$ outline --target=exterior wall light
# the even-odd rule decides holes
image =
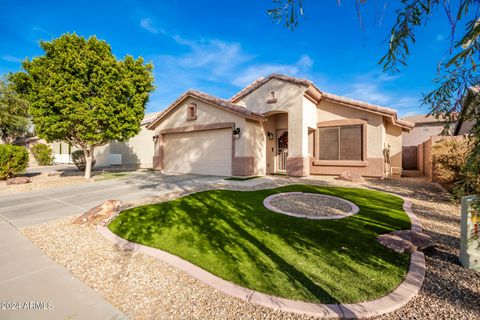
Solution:
[[[267,135],[269,140],[273,140],[274,138],[274,134],[271,132],[267,132]]]
[[[237,128],[233,130],[233,136],[236,140],[237,139],[240,137],[240,128]]]
[[[154,135],[152,138],[155,143],[157,141],[159,136],[158,135]]]

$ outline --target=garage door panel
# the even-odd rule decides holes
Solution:
[[[227,176],[231,175],[232,138],[230,129],[225,129],[221,130],[216,130],[182,133],[169,134],[165,135],[165,171],[177,173],[192,173],[214,175],[222,175]]]

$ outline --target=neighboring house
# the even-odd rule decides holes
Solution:
[[[403,132],[403,146],[417,146],[423,143],[428,140],[433,136],[446,135],[451,135],[455,127],[456,121],[447,119],[444,117],[439,117],[438,119],[434,116],[426,114],[418,114],[403,118],[403,120],[407,121],[416,125],[410,132]],[[444,128],[448,125],[451,128],[449,129]]]
[[[290,176],[306,176],[312,174],[339,174],[348,170],[365,176],[382,177],[390,173],[400,173],[402,165],[402,132],[411,130],[414,124],[397,119],[397,111],[367,103],[346,98],[321,91],[310,81],[277,74],[273,74],[251,84],[227,101],[204,93],[190,90],[182,95],[152,121],[148,128],[154,130],[155,150],[153,169],[177,173],[192,173],[225,176],[247,176],[269,174],[286,174]]]
[[[94,152],[97,167],[115,165],[128,166],[142,168],[152,168],[153,150],[154,143],[153,140],[153,132],[146,128],[159,113],[154,113],[146,114],[141,124],[141,130],[138,135],[134,136],[125,142],[112,141],[106,145],[96,148]],[[72,163],[71,157],[71,153],[78,149],[64,142],[56,142],[51,144],[54,153],[55,163]]]

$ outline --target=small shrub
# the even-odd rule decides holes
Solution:
[[[79,170],[84,171],[85,171],[86,167],[86,162],[83,150],[77,150],[72,153],[72,160]],[[92,163],[92,169],[95,165],[96,161],[94,157],[93,156]]]
[[[443,140],[436,144],[432,148],[432,160],[434,180],[443,185],[448,191],[452,192],[453,198],[458,199],[465,195],[480,193],[480,176],[473,174],[466,168],[466,161],[472,150],[472,144],[470,140],[458,138],[460,139]]]
[[[29,160],[29,156],[28,152],[25,147],[10,145],[0,145],[0,179],[6,179],[11,178],[19,174],[24,173],[28,165]]]
[[[471,149],[469,146],[467,139],[449,139],[440,141],[432,147],[432,160],[434,180],[439,182],[443,185],[450,191],[453,189],[455,182],[461,178],[461,171],[465,164],[466,159]]]
[[[31,147],[31,151],[34,157],[38,164],[39,165],[52,165],[54,160],[53,151],[51,147],[45,144],[41,143],[37,143]]]

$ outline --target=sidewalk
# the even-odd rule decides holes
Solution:
[[[128,319],[125,315],[115,308],[97,293],[72,275],[64,268],[46,256],[37,248],[17,229],[7,221],[4,217],[0,216],[0,319]],[[37,308],[37,310],[11,310],[12,307],[18,307],[18,303],[23,308]]]

